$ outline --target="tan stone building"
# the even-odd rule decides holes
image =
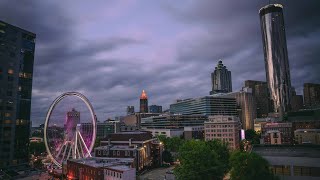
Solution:
[[[315,144],[320,145],[320,129],[298,129],[294,131],[295,141],[296,143],[301,144]]]

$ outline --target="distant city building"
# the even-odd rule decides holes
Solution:
[[[193,126],[203,126],[204,122],[207,120],[207,116],[201,115],[184,115],[170,114],[172,115],[167,115],[155,116],[143,118],[141,120],[141,128],[144,129],[180,129],[184,130],[184,127]]]
[[[304,86],[304,103],[307,108],[319,108],[320,106],[320,84],[309,83],[305,83]]]
[[[298,144],[315,144],[320,145],[320,129],[298,129],[294,131],[295,142]]]
[[[232,84],[231,71],[228,70],[223,64],[221,60],[220,60],[215,68],[214,72],[212,74],[211,72],[212,87],[212,91],[210,91],[210,93],[211,95],[217,93],[225,93],[232,92]]]
[[[204,123],[205,141],[212,140],[220,140],[229,144],[230,149],[239,149],[240,137],[241,124],[239,118],[235,116],[224,116],[218,115],[216,116],[209,116],[208,119],[209,120]]]
[[[36,35],[33,33],[7,23],[0,20],[0,81],[0,161],[0,168],[14,165],[27,164],[29,163],[29,142],[31,122],[30,118],[31,110],[31,103],[32,85],[34,60],[35,44]]]
[[[263,146],[253,146],[252,151],[253,152],[258,154],[268,161],[271,170],[273,174],[279,177],[279,179],[291,180],[304,179],[302,180],[311,179],[320,179],[320,148],[312,146],[302,146],[298,145],[290,146]]]
[[[100,144],[101,146],[94,149],[95,155],[97,157],[104,157],[125,158],[134,158],[134,163],[137,171],[141,171],[147,168],[160,166],[162,163],[162,157],[163,145],[159,142],[157,138],[153,138],[151,132],[136,131],[138,132],[124,132],[112,134],[109,134],[108,137],[103,140],[101,140]]]
[[[272,122],[262,125],[261,130],[262,144],[271,144],[276,142],[271,141],[277,139],[277,137],[273,137],[280,135],[281,141],[279,140],[278,139],[276,144],[292,144],[293,142],[293,138],[292,123],[273,122]]]
[[[150,107],[149,105],[149,113],[162,113],[162,106],[155,105],[151,105]]]
[[[143,90],[141,95],[140,98],[140,113],[148,113],[148,98],[146,93],[145,90]]]
[[[298,110],[303,109],[303,96],[301,95],[293,95],[291,99],[291,105],[292,111],[300,111]]]
[[[89,157],[91,158],[79,159],[69,159],[67,162],[67,179],[81,179],[86,180],[84,179],[93,180],[131,180],[136,179],[136,171],[134,162],[134,158],[111,158]]]
[[[206,116],[213,115],[232,115],[236,116],[238,115],[237,108],[237,103],[235,98],[226,97],[208,96],[204,96],[206,97],[194,98],[186,99],[182,100],[178,100],[174,103],[170,105],[170,112],[174,114],[191,115],[208,115]]]
[[[203,140],[205,136],[204,130],[204,126],[186,126],[188,127],[184,127],[184,138],[185,140],[198,139]]]
[[[271,117],[267,117],[269,118],[258,118],[254,119],[254,129],[256,132],[261,133],[262,126],[268,123],[280,121],[279,120],[278,118]]]
[[[112,134],[110,133],[115,133],[120,132],[120,122],[113,121],[109,122],[108,121],[104,122],[99,122],[97,123],[96,138],[101,139],[107,137],[107,135]],[[82,133],[85,134],[91,134],[93,131],[93,127],[92,123],[81,123],[81,127],[80,128]]]
[[[269,4],[260,9],[259,13],[260,17],[264,52],[265,61],[266,77],[268,84],[269,91],[272,102],[272,108],[275,113],[279,113],[281,118],[287,112],[291,110],[291,100],[290,102],[291,94],[291,82],[289,64],[286,37],[284,21],[283,12],[283,6],[279,4]]]
[[[182,129],[169,128],[165,129],[161,128],[162,129],[150,128],[143,128],[144,131],[149,131],[147,132],[153,133],[151,134],[155,137],[159,135],[160,135],[171,138],[174,137],[179,137],[183,136],[184,130]]]
[[[293,131],[299,129],[320,129],[320,109],[316,109],[318,110],[303,110],[295,112],[289,112],[288,114],[287,121],[292,123],[293,129]]]
[[[254,119],[257,117],[256,112],[257,108],[256,107],[256,102],[254,96],[253,97],[251,88],[244,88],[244,90],[242,90],[239,92],[235,92],[223,94],[220,96],[225,97],[231,97],[236,99],[237,103],[237,104],[241,109],[240,113],[239,111],[239,115],[242,125],[242,129],[246,130],[250,129],[254,129]]]
[[[134,106],[127,106],[127,115],[130,115],[135,113]]]
[[[155,116],[159,116],[161,114],[159,113],[134,113],[136,114],[126,116],[122,119],[121,123],[123,123],[123,125],[128,126],[133,126],[131,127],[136,126],[138,130],[139,129],[141,128],[141,119],[143,118]]]
[[[30,139],[29,137],[30,143],[38,143],[43,142],[43,138],[39,137],[31,137]]]
[[[74,134],[76,130],[77,124],[80,124],[80,112],[77,111],[73,108],[71,111],[67,112],[67,114],[66,123],[64,124],[65,132],[69,140],[73,140],[72,139],[74,136]]]
[[[252,95],[254,96],[256,103],[257,113],[257,117],[260,118],[267,117],[269,112],[270,112],[270,101],[268,93],[268,87],[267,82],[250,80],[246,80],[245,83],[245,87],[251,88],[252,90]]]

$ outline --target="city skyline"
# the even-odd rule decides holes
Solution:
[[[166,1],[154,3],[145,1],[107,2],[100,2],[96,4],[80,4],[69,3],[59,4],[44,2],[33,2],[16,4],[9,1],[1,1],[0,6],[0,14],[1,20],[37,34],[36,52],[33,81],[32,112],[32,118],[33,124],[39,124],[44,122],[46,112],[52,101],[60,94],[66,91],[78,91],[86,95],[93,105],[99,120],[118,115],[126,115],[125,109],[129,105],[134,105],[137,109],[139,102],[139,96],[142,88],[148,92],[150,104],[159,104],[166,108],[177,99],[181,99],[206,95],[211,89],[210,73],[220,58],[233,74],[232,83],[234,92],[240,90],[246,79],[266,81],[265,73],[260,24],[258,10],[269,2],[241,2],[204,1],[198,4],[189,1],[184,4]],[[284,5],[284,13],[292,86],[296,88],[298,94],[302,94],[303,83],[320,83],[317,71],[320,67],[316,60],[320,55],[316,48],[320,46],[319,35],[320,24],[316,19],[320,13],[317,9],[319,2],[313,1],[308,3],[277,1],[271,3],[280,3]]]

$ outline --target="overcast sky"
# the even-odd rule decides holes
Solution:
[[[32,116],[33,126],[44,122],[47,110],[53,100],[62,93],[68,91],[78,91],[84,94],[91,102],[99,120],[125,114],[126,106],[133,105],[139,111],[139,99],[142,89],[145,89],[149,97],[149,104],[163,105],[165,109],[177,99],[203,96],[208,95],[211,88],[210,74],[220,58],[232,73],[233,90],[237,91],[241,89],[245,80],[265,80],[265,72],[260,23],[258,12],[260,8],[270,2],[266,0],[227,1],[223,0],[161,0],[112,0],[79,1],[35,0],[29,1],[7,0],[0,0],[0,19],[7,22],[37,34],[33,82],[32,105]],[[308,82],[320,83],[320,0],[314,0],[303,1],[300,0],[272,1],[284,4],[284,11],[292,85],[296,88],[298,93],[302,94],[303,83]]]

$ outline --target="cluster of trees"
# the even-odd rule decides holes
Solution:
[[[191,179],[223,179],[227,173],[232,180],[238,180],[271,179],[269,180],[277,179],[269,169],[269,165],[267,161],[257,154],[239,151],[230,151],[227,144],[217,140],[211,141],[206,141],[194,140],[186,141],[179,137],[167,138],[164,136],[158,136],[159,140],[164,143],[165,150],[163,153],[163,158],[165,162],[170,162],[175,161],[170,152],[175,152],[179,155],[177,157],[180,163],[174,170],[174,174],[178,180]],[[257,136],[253,135],[249,141],[254,140]]]
[[[258,133],[255,131],[251,129],[249,129],[245,131],[245,136],[246,140],[250,141],[251,144],[260,144],[260,133]]]
[[[44,142],[31,142],[29,148],[29,153],[34,155],[37,156],[41,154],[42,153],[46,152],[46,148]]]

